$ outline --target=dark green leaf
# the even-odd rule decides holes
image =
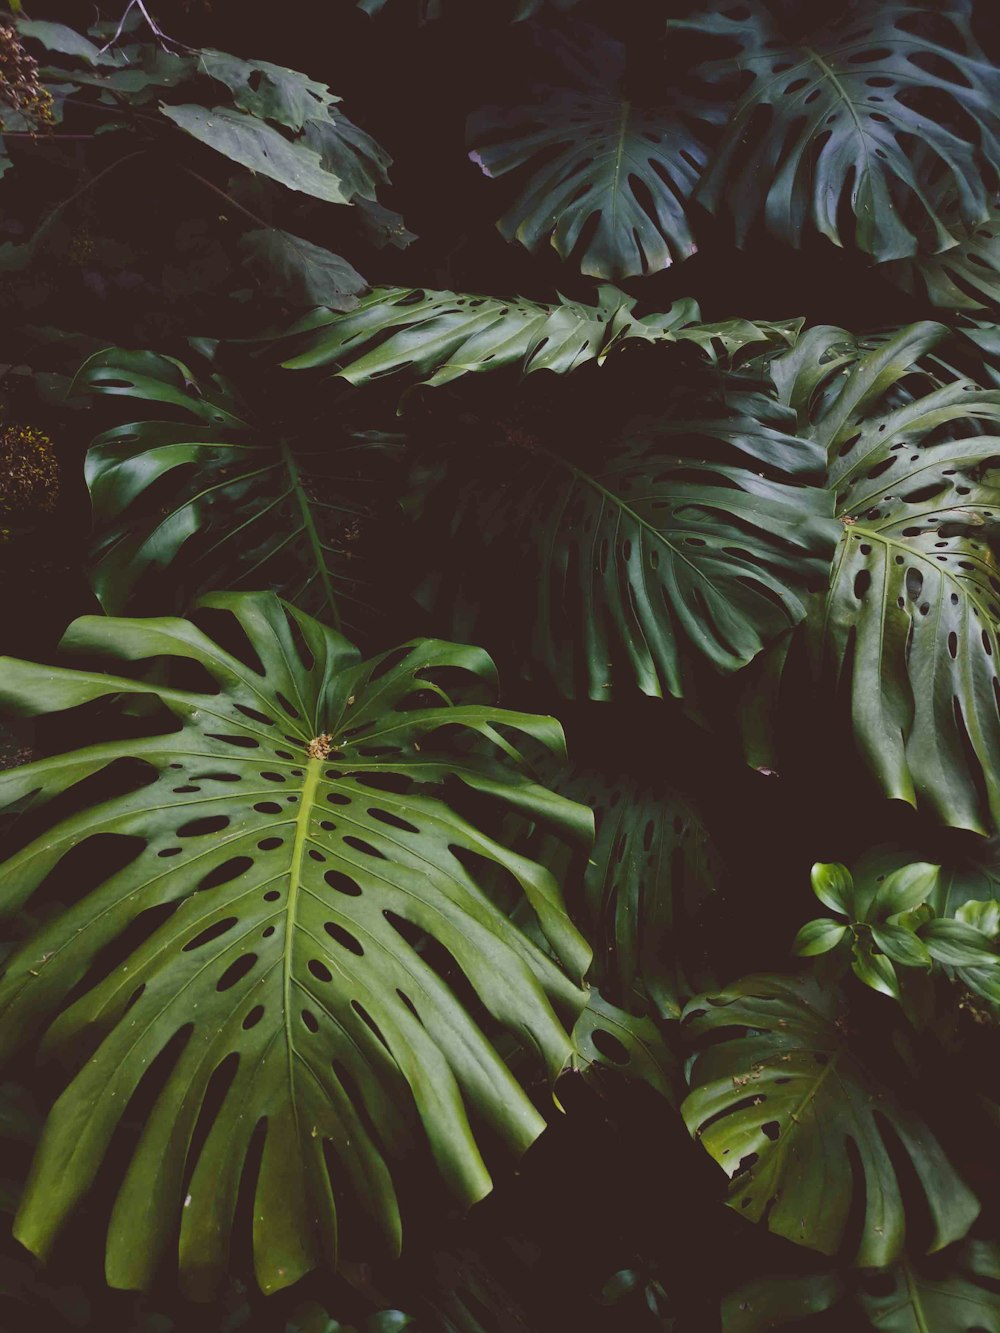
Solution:
[[[710,1038],[697,1054],[689,1075],[691,1091],[681,1110],[689,1129],[731,1176],[729,1203],[748,1219],[766,1221],[772,1232],[827,1254],[837,1251],[856,1207],[861,1234],[854,1262],[864,1267],[890,1264],[902,1250],[906,1228],[900,1184],[879,1125],[880,1118],[890,1124],[924,1194],[931,1221],[930,1248],[936,1250],[963,1236],[980,1210],[977,1201],[952,1168],[928,1127],[852,1049],[841,993],[808,977],[756,976],[739,981],[717,995],[697,999],[688,1006],[683,1022],[692,1039]],[[857,1182],[850,1163],[853,1150],[861,1167]]]
[[[339,311],[351,310],[358,306],[358,296],[368,288],[366,282],[346,260],[328,250],[281,229],[269,227],[248,231],[241,236],[240,243],[247,266],[255,275],[262,289],[293,306],[322,306]]]
[[[657,271],[691,255],[696,248],[685,206],[706,161],[705,136],[710,123],[721,119],[721,109],[676,94],[672,104],[656,108],[638,107],[623,88],[625,49],[596,33],[574,59],[575,86],[542,88],[530,106],[488,106],[469,119],[469,140],[476,147],[470,155],[488,177],[500,177],[517,170],[522,187],[519,197],[497,225],[504,236],[536,251],[549,242],[564,259],[575,258],[585,274],[615,280]]]
[[[346,204],[351,199],[340,179],[322,165],[320,153],[305,144],[288,139],[279,130],[252,116],[227,107],[204,108],[198,105],[161,106],[161,113],[186,132],[232,161],[255,172],[275,180],[288,188],[331,203]]]
[[[969,0],[943,0],[933,15],[943,21],[954,45],[938,42],[921,19],[927,9],[913,0],[888,0],[876,7],[834,10],[826,25],[796,36],[762,0],[748,0],[739,13],[706,6],[693,18],[675,25],[736,44],[738,52],[702,66],[701,76],[716,84],[752,76],[728,122],[727,131],[698,190],[698,199],[714,211],[725,205],[733,215],[740,241],[762,214],[771,233],[796,246],[813,227],[839,245],[853,245],[883,261],[914,254],[924,230],[933,230],[935,251],[959,239],[922,187],[926,160],[932,161],[935,175],[953,185],[959,202],[957,221],[974,226],[988,220],[994,173],[1000,169],[1000,72],[986,60],[971,31]]]

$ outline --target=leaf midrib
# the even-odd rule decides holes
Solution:
[[[325,761],[320,758],[308,758],[302,785],[299,808],[288,873],[288,888],[285,912],[285,930],[282,960],[283,1019],[285,1034],[289,1099],[296,1135],[300,1136],[293,1063],[295,1052],[291,1023],[291,996],[293,953],[296,923],[296,911],[302,880],[302,869],[317,787]]]

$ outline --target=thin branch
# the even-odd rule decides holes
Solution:
[[[182,166],[181,169],[211,191],[220,197],[228,204],[243,214],[260,227],[271,228],[272,225],[235,200],[223,190],[194,170],[186,166]]]
[[[161,31],[150,15],[143,0],[130,0],[111,39],[99,50],[102,55],[116,44],[123,32],[127,19],[133,8],[138,8],[154,36],[162,43],[177,47],[185,51],[191,51],[195,49],[170,37]]]

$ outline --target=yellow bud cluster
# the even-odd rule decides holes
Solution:
[[[59,492],[59,466],[51,439],[33,426],[10,425],[0,428],[0,515],[32,509],[50,511],[55,508]]]

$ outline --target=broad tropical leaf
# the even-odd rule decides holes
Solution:
[[[197,375],[180,361],[148,352],[114,350],[90,358],[76,379],[79,388],[142,401],[161,417],[117,426],[101,434],[88,451],[86,466],[96,525],[90,581],[102,603],[110,612],[122,612],[141,592],[159,609],[181,609],[203,590],[266,585],[305,609],[319,613],[336,625],[356,625],[366,602],[356,551],[361,526],[370,515],[371,477],[379,456],[393,449],[393,441],[311,426],[292,438],[278,434],[280,427],[258,419],[256,412],[220,375]]]
[[[307,144],[290,139],[265,121],[232,108],[221,106],[206,108],[196,104],[161,106],[161,113],[184,131],[237,164],[274,180],[288,188],[330,203],[345,204],[350,202],[350,194],[341,180],[324,166],[319,152]]]
[[[790,414],[761,397],[736,395],[712,417],[712,406],[681,399],[660,419],[624,428],[622,441],[584,441],[576,452],[518,432],[475,456],[468,447],[449,460],[426,512],[432,529],[444,528],[463,550],[462,566],[443,570],[438,588],[427,591],[442,606],[454,606],[455,625],[478,626],[483,608],[505,603],[524,667],[554,680],[565,695],[603,699],[636,687],[649,696],[684,696],[706,666],[724,674],[739,669],[805,613],[808,587],[825,579],[836,534],[830,495],[799,480],[819,463],[816,448],[788,433]],[[702,411],[702,420],[683,419],[688,412]]]
[[[630,1009],[651,1010],[662,1019],[677,1018],[685,1001],[709,982],[704,975],[706,915],[719,887],[721,864],[704,825],[688,801],[668,788],[641,783],[628,774],[590,769],[564,774],[554,767],[543,771],[550,786],[594,811],[596,839],[582,875],[564,875],[568,909],[594,949],[594,962],[588,979],[610,999]],[[566,851],[552,839],[536,858],[555,869],[566,861]]]
[[[907,1234],[902,1193],[885,1134],[890,1132],[906,1156],[927,1201],[932,1252],[964,1236],[979,1211],[979,1204],[952,1167],[930,1129],[853,1049],[847,1013],[838,990],[808,977],[755,976],[738,981],[720,993],[691,1001],[682,1020],[692,1040],[709,1039],[697,1053],[689,1074],[691,1090],[681,1109],[687,1126],[730,1177],[729,1205],[753,1221],[765,1220],[772,1232],[829,1255],[840,1249],[853,1208],[861,1218],[859,1244],[852,1262],[865,1267],[888,1265],[900,1255]],[[862,1198],[856,1200],[852,1152],[860,1164]]]
[[[938,1255],[920,1257],[914,1262],[905,1256],[888,1270],[855,1276],[838,1273],[823,1273],[798,1277],[771,1277],[759,1279],[727,1295],[722,1306],[723,1333],[758,1333],[784,1326],[811,1328],[810,1316],[834,1309],[844,1328],[882,1330],[886,1333],[1000,1333],[1000,1297],[994,1287],[1000,1277],[1000,1254],[997,1245],[980,1240],[968,1240]],[[817,1326],[832,1327],[826,1322],[817,1320]]]
[[[673,1106],[677,1103],[678,1072],[676,1060],[655,1022],[649,1017],[632,1014],[609,1002],[596,990],[590,989],[587,1005],[579,1017],[573,1030],[573,1040],[576,1048],[575,1067],[586,1073],[594,1065],[607,1067],[629,1078],[645,1082]]]
[[[719,345],[728,356],[749,344],[768,341],[793,342],[799,322],[754,324],[740,319],[703,324],[695,301],[680,299],[667,313],[637,318],[631,314],[635,301],[613,287],[603,286],[596,307],[568,301],[550,304],[420,289],[377,288],[349,315],[341,316],[322,310],[308,315],[287,330],[287,346],[280,343],[286,367],[296,369],[331,367],[352,384],[363,384],[392,373],[409,372],[431,386],[443,384],[467,374],[518,365],[524,374],[545,369],[564,374],[591,360],[603,361],[609,352],[631,339],[657,343],[693,342],[711,355]]]
[[[566,62],[574,76],[571,85],[542,87],[530,106],[487,106],[470,118],[468,132],[472,158],[491,179],[519,171],[521,188],[518,198],[497,224],[502,234],[535,252],[549,242],[564,259],[575,258],[585,274],[613,280],[657,272],[695,252],[696,246],[685,207],[707,160],[705,141],[711,122],[719,123],[724,114],[720,107],[675,94],[671,103],[654,109],[636,106],[623,87],[626,50],[603,34],[594,33]]]
[[[951,310],[974,311],[989,310],[994,316],[1000,309],[1000,213],[994,208],[986,220],[978,224],[952,229],[958,238],[957,244],[936,254],[917,256],[911,259],[896,261],[885,267],[885,274],[906,291],[928,299],[935,306]]]
[[[701,76],[723,86],[739,76],[753,76],[729,119],[725,136],[701,182],[696,198],[714,212],[725,206],[733,216],[740,240],[761,215],[771,233],[796,246],[813,227],[838,245],[853,245],[883,261],[916,254],[925,231],[934,235],[930,249],[939,250],[960,239],[954,225],[976,226],[988,219],[995,176],[1000,167],[1000,71],[985,58],[972,33],[969,0],[942,0],[931,17],[948,30],[948,41],[940,41],[926,31],[927,7],[912,0],[889,0],[881,5],[835,8],[827,26],[797,37],[762,0],[747,0],[747,4],[721,12],[715,4],[677,25],[736,44],[738,53],[703,65]],[[935,205],[946,185],[953,187],[958,207],[944,215]],[[935,190],[924,189],[928,160]]]
[[[927,323],[908,326],[837,373],[837,356],[823,358],[842,336],[836,329],[815,329],[772,368],[783,399],[799,406],[805,432],[829,454],[829,483],[843,528],[827,599],[816,623],[831,672],[849,689],[856,743],[889,796],[927,806],[949,824],[985,832],[1000,819],[1000,786],[993,761],[1000,748],[1000,580],[992,534],[1000,513],[1000,395],[963,380],[935,384],[919,374],[921,360],[945,335],[941,326]],[[928,387],[909,390],[915,379]]]
[[[0,806],[29,799],[33,820],[55,801],[51,827],[13,852],[3,867],[3,907],[15,912],[70,852],[99,836],[125,848],[119,867],[31,937],[10,960],[0,990],[0,1037],[7,1052],[54,1019],[45,1041],[81,1067],[50,1114],[15,1228],[21,1242],[41,1255],[89,1188],[133,1094],[141,1087],[152,1103],[114,1204],[108,1236],[107,1274],[113,1286],[146,1286],[180,1227],[179,1263],[189,1288],[201,1291],[225,1268],[240,1181],[255,1143],[264,1138],[253,1203],[255,1268],[265,1291],[285,1286],[337,1252],[336,1194],[353,1189],[391,1247],[398,1245],[400,1222],[390,1163],[414,1151],[420,1126],[442,1177],[461,1199],[472,1202],[491,1188],[468,1113],[515,1153],[528,1147],[545,1123],[458,995],[472,993],[492,1023],[528,1046],[553,1080],[573,1053],[565,1026],[587,999],[576,982],[590,960],[549,871],[502,845],[459,813],[462,791],[587,838],[591,815],[522,776],[510,734],[560,746],[559,724],[475,701],[493,688],[493,666],[481,650],[421,639],[365,662],[348,642],[269,594],[227,594],[203,602],[245,639],[251,667],[187,620],[82,618],[67,633],[67,648],[122,659],[175,658],[198,665],[218,690],[204,693],[108,675],[2,660],[0,702],[23,714],[58,712],[110,696],[154,695],[180,729],[91,747],[0,774]],[[477,887],[475,865],[502,865],[530,903],[548,944],[541,951]],[[129,791],[100,796],[100,776],[125,760],[139,766]],[[101,965],[114,941],[127,941],[125,956]],[[67,815],[62,793],[78,793],[79,809]]]

